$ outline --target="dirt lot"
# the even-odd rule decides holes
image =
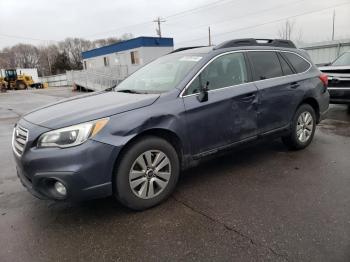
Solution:
[[[44,104],[77,94],[66,88],[45,90],[9,92],[0,95],[0,261],[193,261],[350,261],[350,116],[344,106],[331,106],[329,117],[317,129],[314,141],[305,151],[288,152],[279,141],[258,143],[241,150],[205,163],[184,173],[174,195],[166,202],[159,206],[144,212],[132,212],[122,207],[111,198],[72,204],[38,200],[31,196],[21,185],[16,176],[11,147],[11,134],[13,125],[23,113]]]

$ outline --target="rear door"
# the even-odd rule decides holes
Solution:
[[[278,52],[272,51],[249,51],[248,54],[253,73],[253,77],[259,93],[258,116],[258,133],[264,133],[286,127],[289,123],[290,119],[290,115],[295,106],[296,89],[298,88],[299,84],[293,80],[292,74],[293,74],[292,68],[289,65]]]
[[[191,81],[186,91],[183,95],[183,99],[186,111],[186,118],[188,130],[189,141],[190,141],[193,155],[200,154],[204,152],[227,146],[231,143],[255,136],[257,131],[257,112],[256,108],[257,98],[257,88],[248,78],[248,73],[244,54],[240,52],[236,52],[219,56],[211,62]],[[200,85],[209,82],[208,101],[200,102],[198,99],[198,93],[200,89]]]

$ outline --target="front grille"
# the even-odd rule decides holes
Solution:
[[[13,133],[12,144],[14,152],[19,156],[21,156],[22,155],[28,140],[28,130],[24,128],[17,125],[14,129]]]

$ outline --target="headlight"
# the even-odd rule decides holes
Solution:
[[[84,143],[88,138],[92,137],[98,133],[105,126],[109,120],[109,118],[104,118],[98,120],[80,124],[55,130],[42,134],[39,138],[38,142],[37,147],[41,148],[46,147],[58,147],[62,148],[75,146]]]

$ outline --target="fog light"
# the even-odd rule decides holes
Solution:
[[[67,192],[66,188],[61,182],[57,181],[56,181],[54,185],[56,192],[63,196],[66,196]]]

